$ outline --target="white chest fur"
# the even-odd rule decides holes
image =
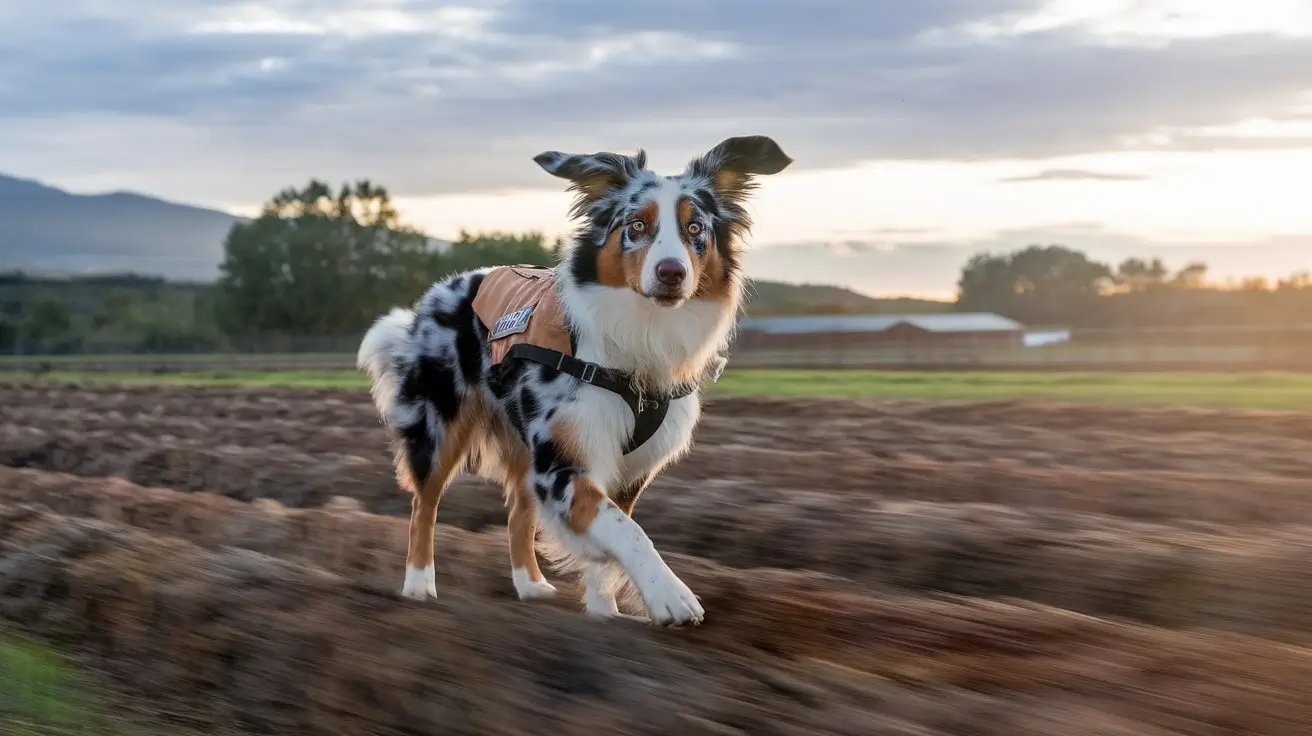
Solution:
[[[704,366],[727,340],[737,305],[710,301],[691,301],[673,309],[661,307],[629,290],[592,286],[582,288],[562,282],[561,298],[580,336],[577,358],[666,383],[683,366]],[[635,415],[624,400],[607,390],[585,385],[580,388],[579,400],[567,410],[588,456],[588,475],[609,493],[634,479],[656,471],[686,451],[702,408],[697,394],[673,401],[658,432],[628,456],[622,453],[635,424]]]
[[[635,418],[627,403],[618,396],[604,389],[586,385],[581,387],[578,399],[561,411],[578,433],[581,446],[586,455],[587,475],[609,494],[635,479],[653,473],[685,452],[689,447],[694,429],[700,415],[700,398],[695,394],[672,401],[666,417],[654,435],[641,446],[625,456],[623,451],[633,430]]]

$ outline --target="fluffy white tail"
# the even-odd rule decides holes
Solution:
[[[395,359],[404,354],[416,313],[409,309],[394,308],[387,314],[377,319],[363,337],[357,356],[357,368],[370,376],[372,384],[371,391],[375,405],[384,424],[391,426],[396,402],[399,378]]]

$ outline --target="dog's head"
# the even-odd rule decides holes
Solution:
[[[641,151],[631,156],[613,153],[576,154],[548,151],[533,158],[547,172],[570,181],[569,189],[577,194],[570,215],[583,221],[574,246],[568,257],[570,274],[576,283],[628,289],[663,306],[675,307],[690,299],[724,299],[735,283],[740,264],[740,238],[750,226],[750,219],[743,205],[755,187],[754,176],[778,173],[793,162],[769,136],[749,136],[728,138],[705,155],[691,161],[681,175],[661,176],[646,168],[646,155]]]

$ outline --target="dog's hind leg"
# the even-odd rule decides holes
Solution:
[[[444,491],[454,475],[462,466],[475,424],[475,418],[469,406],[465,406],[449,425],[438,422],[435,430],[425,421],[407,431],[397,454],[398,479],[402,485],[412,492],[412,508],[409,526],[409,540],[402,596],[416,600],[423,600],[430,596],[436,597],[435,555],[434,551],[437,510]]]
[[[470,271],[435,284],[419,299],[414,309],[395,309],[376,320],[363,337],[357,356],[357,366],[371,376],[371,393],[380,417],[394,439],[396,476],[400,485],[413,494],[405,579],[402,595],[419,600],[436,593],[433,547],[437,508],[446,485],[463,465],[475,432],[487,431],[487,410],[479,388],[487,370],[482,327],[471,307],[484,273]]]
[[[522,480],[518,479],[511,484],[509,496],[508,531],[509,550],[512,568],[512,580],[518,597],[522,600],[542,599],[555,596],[556,588],[544,578],[537,560],[535,545],[539,517],[537,503],[525,487]]]

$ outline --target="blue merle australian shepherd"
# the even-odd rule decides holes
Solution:
[[[701,410],[698,385],[718,377],[743,294],[740,241],[750,224],[744,205],[758,175],[775,174],[793,162],[770,137],[750,136],[727,139],[675,176],[661,176],[646,168],[646,155],[542,153],[533,159],[550,174],[565,179],[576,196],[570,214],[581,223],[559,266],[552,268],[506,266],[469,271],[432,285],[412,309],[396,309],[377,320],[361,341],[357,363],[370,374],[375,404],[395,443],[398,482],[413,495],[403,596],[420,600],[435,595],[434,540],[437,508],[444,489],[457,471],[467,470],[502,486],[506,494],[512,580],[520,599],[546,598],[556,592],[539,569],[534,542],[540,523],[559,558],[581,571],[586,611],[601,616],[617,615],[616,593],[630,580],[655,625],[697,624],[705,615],[699,600],[671,570],[631,514],[638,497],[661,469],[687,451]]]

